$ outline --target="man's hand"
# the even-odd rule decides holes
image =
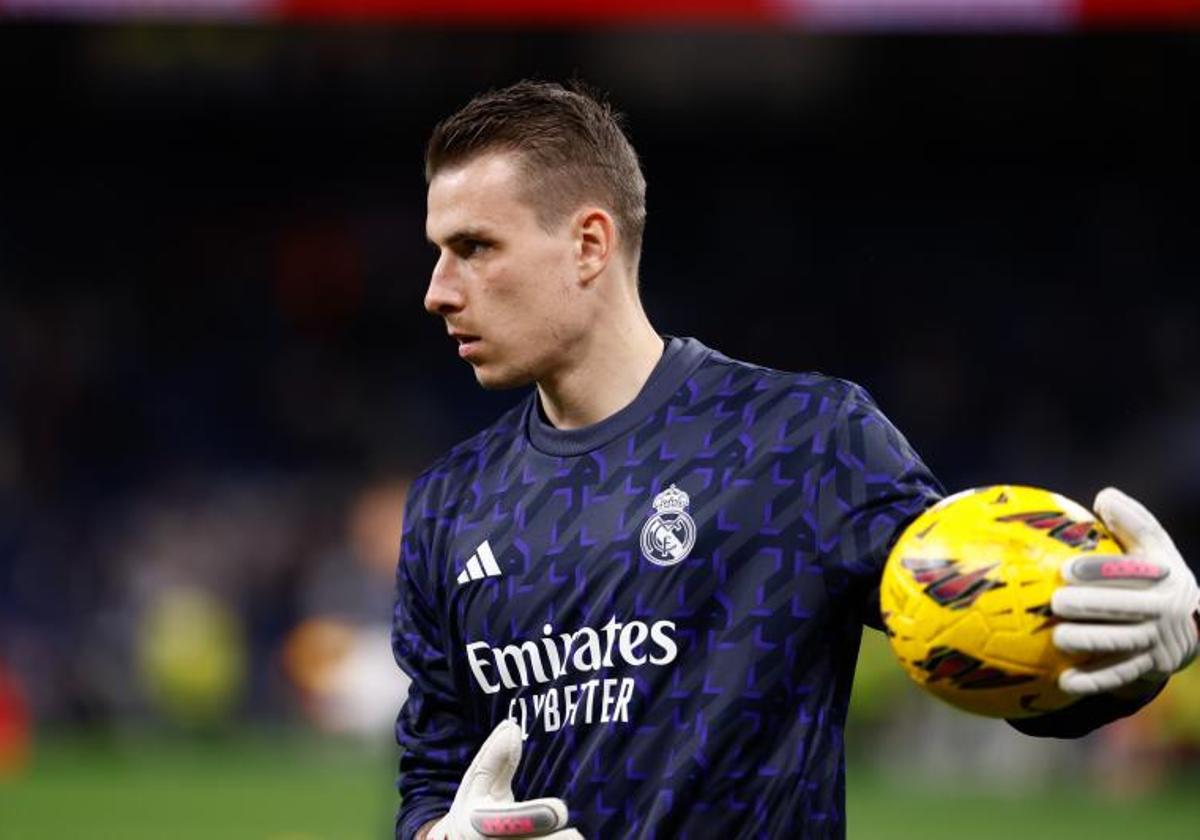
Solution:
[[[1139,682],[1160,681],[1186,665],[1196,655],[1200,625],[1200,590],[1193,575],[1166,532],[1143,505],[1111,486],[1098,493],[1094,505],[1095,512],[1126,550],[1126,556],[1078,556],[1062,568],[1067,584],[1056,589],[1051,604],[1054,614],[1069,621],[1055,626],[1053,640],[1057,648],[1069,652],[1109,655],[1095,666],[1065,670],[1060,676],[1059,685],[1067,693],[1083,695],[1116,691]]]
[[[499,724],[484,743],[465,772],[449,812],[429,828],[424,835],[429,840],[479,840],[490,837],[536,837],[545,840],[584,840],[576,829],[566,829],[568,811],[564,802],[556,797],[516,802],[512,790],[512,780],[521,758],[522,734],[519,725],[510,719]]]

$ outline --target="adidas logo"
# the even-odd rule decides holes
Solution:
[[[498,565],[489,543],[486,539],[477,549],[475,553],[467,560],[466,567],[457,577],[457,583],[461,584],[482,579],[486,577],[497,577],[502,575],[502,571]]]

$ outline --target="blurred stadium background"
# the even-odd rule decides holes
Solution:
[[[442,449],[482,427],[520,395],[482,393],[420,303],[432,257],[423,237],[422,143],[434,121],[478,91],[527,77],[582,78],[607,90],[627,116],[651,185],[643,289],[655,325],[773,367],[822,370],[864,383],[950,489],[1009,480],[1051,487],[1086,502],[1105,483],[1119,484],[1156,510],[1193,564],[1200,555],[1200,246],[1196,198],[1200,181],[1200,5],[1192,0],[875,0],[619,2],[600,7],[543,2],[357,0],[0,0],[0,838],[361,838],[387,836],[395,803],[390,722],[405,688],[387,649],[392,580],[406,482]],[[868,634],[848,733],[850,837],[1196,837],[1200,809],[1200,668],[1187,673],[1141,716],[1076,743],[1038,743],[915,695],[875,634]]]

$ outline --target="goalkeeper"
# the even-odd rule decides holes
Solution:
[[[636,156],[611,109],[584,92],[528,81],[478,97],[435,128],[427,150],[427,234],[438,255],[424,300],[485,389],[534,385],[528,399],[440,459],[413,484],[405,515],[393,640],[397,660],[413,681],[395,729],[402,751],[396,836],[457,840],[490,836],[574,838],[840,838],[845,836],[843,728],[863,624],[879,627],[878,584],[888,548],[907,523],[944,494],[938,481],[861,387],[829,376],[775,371],[729,358],[693,339],[659,335],[647,319],[637,292],[646,185]],[[1033,736],[1075,737],[1139,709],[1197,650],[1196,579],[1157,522],[1137,502],[1112,489],[1096,499],[1096,512],[1130,551],[1158,569],[1152,579],[1092,581],[1087,566],[1054,596],[1057,644],[1068,650],[1112,652],[1118,659],[1100,670],[1067,672],[1061,685],[1082,698],[1064,710],[1012,723]]]

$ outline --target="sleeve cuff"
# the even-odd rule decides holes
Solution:
[[[1146,692],[1130,696],[1119,696],[1112,694],[1101,694],[1085,697],[1073,704],[1057,711],[1029,718],[1009,719],[1008,723],[1015,729],[1030,736],[1068,739],[1079,738],[1113,721],[1130,716],[1152,701],[1164,688],[1166,681],[1148,687]]]
[[[448,812],[450,808],[450,803],[423,803],[419,806],[408,810],[402,807],[397,817],[395,834],[396,840],[413,840],[421,827],[431,821],[439,818]]]

